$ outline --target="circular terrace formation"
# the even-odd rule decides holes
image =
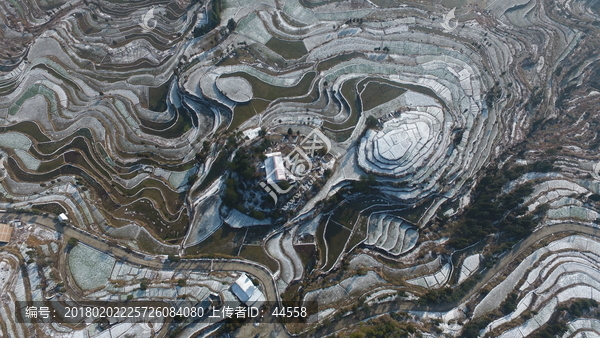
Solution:
[[[393,118],[384,122],[381,130],[369,129],[361,140],[358,153],[359,165],[368,172],[382,175],[398,177],[413,173],[417,171],[444,154],[448,146],[449,134],[443,130],[442,112],[440,108],[432,107],[426,111],[422,112],[414,111],[404,112]]]
[[[253,97],[252,86],[247,80],[241,77],[229,77],[225,78],[220,78],[216,80],[216,85],[219,91],[233,101],[240,103],[249,102]]]

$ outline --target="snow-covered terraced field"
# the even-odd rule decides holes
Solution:
[[[204,272],[166,270],[166,271],[138,267],[117,260],[109,277],[110,282],[103,288],[85,295],[89,299],[105,301],[126,299],[128,295],[132,295],[136,300],[168,300],[185,299],[189,302],[194,300],[197,302],[205,300],[210,294],[228,292],[230,285],[234,283],[237,275],[229,274],[214,276]],[[141,280],[146,280],[148,284],[146,290],[139,289]],[[186,282],[182,287],[176,283],[182,279]]]
[[[450,263],[446,263],[440,270],[433,274],[423,276],[412,279],[407,280],[406,282],[413,285],[420,286],[424,288],[436,289],[445,286],[448,281],[452,271],[452,267]]]
[[[288,286],[292,281],[302,278],[304,267],[293,245],[293,238],[294,234],[290,231],[279,233],[268,239],[265,246],[269,255],[277,261],[279,265],[278,278]]]
[[[482,258],[480,254],[474,254],[465,258],[461,267],[459,276],[458,283],[462,282],[478,270],[481,259]]]
[[[414,248],[418,240],[418,231],[401,219],[396,217],[383,214],[375,214],[370,216],[368,227],[367,237],[365,244],[374,246],[395,255],[403,254]]]
[[[115,259],[109,255],[96,250],[84,244],[77,244],[71,251],[68,258],[69,267],[71,274],[79,287],[85,290],[91,290],[105,287],[107,284],[115,264]]]
[[[18,262],[17,257],[2,250],[0,253],[0,291],[3,296],[3,300],[0,304],[0,320],[5,323],[4,330],[0,326],[0,336],[10,337],[15,336],[24,337],[26,327],[22,324],[17,323],[15,316],[15,306],[14,301],[22,301],[26,299],[25,289],[22,276],[18,268]]]
[[[339,283],[327,288],[317,290],[306,293],[303,301],[317,301],[321,304],[334,304],[348,299],[348,297],[354,297],[359,296],[372,289],[378,286],[385,285],[387,282],[380,277],[374,271],[369,271],[366,275],[362,276],[358,275],[344,280]]]
[[[503,301],[502,295],[512,291],[518,292],[520,300],[513,312],[492,322],[486,327],[485,332],[490,332],[501,326],[518,319],[527,310],[537,312],[534,316],[520,325],[505,331],[500,337],[526,336],[546,323],[559,305],[574,299],[592,299],[600,302],[600,242],[590,238],[581,236],[570,236],[563,239],[552,242],[527,257],[506,279],[493,289],[475,309],[475,314],[481,314],[489,306],[493,306],[490,302],[499,302]]]
[[[588,190],[578,184],[565,180],[549,180],[535,186],[534,191],[528,198],[526,198],[524,204],[534,200],[528,207],[530,211],[534,210],[539,204],[549,203],[562,197],[583,194],[588,192]]]
[[[536,275],[532,275],[526,279],[524,279],[529,269],[534,268],[538,265],[540,260],[546,255],[557,253],[564,250],[570,251],[589,252],[599,256],[600,252],[600,243],[594,240],[584,236],[574,235],[553,242],[537,250],[533,253],[525,258],[504,280],[488,293],[488,295],[478,304],[474,310],[474,315],[478,316],[490,311],[496,307],[498,303],[502,302],[510,292],[518,287],[519,283],[523,278],[525,282],[531,281],[532,283]]]
[[[429,160],[430,154],[434,152],[437,140],[441,135],[441,119],[443,115],[441,109],[436,107],[427,107],[426,111],[404,112],[400,118],[385,122],[382,130],[377,132],[369,130],[361,142],[359,154],[359,164],[368,171],[387,175],[398,176],[410,174],[424,164],[424,160]]]
[[[600,337],[600,320],[596,319],[588,318],[581,318],[572,321],[567,324],[569,330],[564,334],[563,334],[562,338],[595,338]]]
[[[442,268],[441,257],[440,255],[435,259],[423,264],[416,265],[411,267],[400,269],[392,268],[378,261],[374,258],[366,254],[359,254],[350,260],[349,268],[355,270],[362,268],[378,268],[383,270],[386,275],[402,277],[409,277],[417,275],[425,275]]]

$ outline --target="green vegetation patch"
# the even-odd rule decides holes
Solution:
[[[148,108],[153,111],[158,112],[164,112],[167,108],[166,102],[167,100],[167,96],[169,92],[170,82],[171,84],[171,79],[170,79],[158,87],[149,87],[148,92],[149,103],[148,104]]]
[[[465,325],[461,337],[468,338],[479,338],[479,332],[483,329],[490,323],[493,321],[489,316],[485,316],[487,317],[482,317],[474,319]]]
[[[535,338],[559,337],[561,337],[566,332],[568,331],[568,327],[565,321],[556,321],[553,323],[548,323],[541,328],[537,330],[531,335],[528,337]]]
[[[259,263],[269,268],[271,272],[277,271],[279,265],[274,260],[267,255],[262,246],[256,245],[244,245],[241,251],[239,256],[245,259]]]
[[[41,212],[46,212],[57,215],[62,213],[66,213],[66,211],[60,204],[56,203],[48,203],[46,204],[38,204],[33,206],[32,209],[37,210]]]
[[[40,130],[38,125],[34,122],[30,121],[25,121],[8,127],[0,127],[0,133],[3,133],[11,131],[18,132],[28,135],[34,138],[38,142],[46,142],[51,140]]]
[[[272,37],[266,44],[265,46],[280,55],[286,59],[297,59],[307,54],[306,47],[302,41],[296,41],[284,40],[274,37]]]
[[[183,108],[176,110],[176,116],[171,120],[164,123],[158,123],[146,120],[141,120],[142,124],[140,127],[141,130],[146,133],[166,138],[175,138],[180,136],[189,130],[193,125],[192,116]]]
[[[96,156],[94,156],[88,147],[87,143],[81,138],[77,137],[62,151],[66,150],[63,155],[65,162],[75,164],[81,168],[85,169],[89,173],[99,173],[100,176],[105,177],[110,177],[110,173],[105,170],[106,168],[96,161]]]
[[[330,338],[339,338],[343,337],[356,338],[373,338],[394,337],[399,338],[414,337],[417,330],[415,326],[410,321],[408,316],[404,316],[398,313],[392,313],[390,314],[384,314],[384,315],[357,325],[353,328],[353,332],[348,335],[339,336],[335,334]]]
[[[399,217],[413,224],[417,224],[419,220],[422,216],[427,210],[429,206],[436,202],[434,200],[430,203],[423,203],[417,207],[412,209],[406,209],[396,212],[391,212],[391,214]]]
[[[355,246],[366,238],[367,234],[367,222],[368,218],[366,217],[361,217],[357,223],[354,229],[354,231],[349,241],[347,249],[350,250]]]
[[[342,54],[328,59],[321,62],[317,65],[317,69],[319,72],[330,69],[331,68],[342,62],[349,61],[355,58],[365,58],[364,54],[359,52],[351,52],[353,53]]]
[[[303,265],[307,268],[307,271],[311,271],[315,267],[317,256],[317,249],[315,245],[309,244],[304,245],[295,245],[294,248],[298,254],[301,260]]]
[[[223,9],[223,0],[213,0],[210,12],[208,16],[208,22],[202,26],[194,28],[194,32],[193,33],[195,38],[203,35],[211,31],[221,23],[221,12]]]
[[[352,129],[346,131],[346,129],[354,127],[357,123],[360,116],[361,109],[359,99],[359,94],[357,93],[356,86],[360,79],[353,79],[345,82],[342,86],[341,91],[341,95],[345,98],[346,102],[341,103],[350,111],[350,115],[342,124],[337,124],[327,121],[324,122],[323,126],[335,132],[344,131],[346,136],[346,138],[335,137],[337,142],[343,141],[352,134]]]
[[[343,252],[346,243],[350,236],[350,230],[330,220],[327,225],[324,236],[327,243],[327,265],[323,267],[323,270],[327,270],[331,268],[335,263],[338,258]]]
[[[585,312],[595,308],[598,308],[598,303],[596,300],[592,299],[578,299],[572,303],[566,311],[571,315],[575,317],[581,317],[584,313]],[[560,310],[564,310],[561,307]]]
[[[49,161],[45,161],[40,163],[40,165],[37,169],[37,172],[42,173],[46,173],[60,167],[65,163],[63,157],[61,156]]]
[[[287,102],[309,103],[313,103],[318,100],[321,94],[319,91],[319,88],[316,84],[309,93],[303,97],[293,98],[295,99],[291,99]]]
[[[196,256],[200,255],[205,256],[221,257],[224,256],[237,256],[239,250],[243,240],[246,229],[238,229],[232,228],[226,225],[224,225],[216,231],[204,241],[197,245],[190,247],[185,250],[185,255]]]
[[[125,219],[130,219],[137,220],[141,223],[146,224],[160,239],[167,240],[180,239],[185,235],[189,220],[188,215],[185,213],[186,209],[180,210],[179,214],[172,217],[162,214],[156,206],[148,199],[139,199],[131,204],[119,207],[111,213],[113,216]],[[108,207],[104,209],[110,210]]]
[[[326,258],[325,255],[326,254],[325,243],[323,236],[328,221],[328,217],[323,217],[320,221],[320,222],[315,235],[317,246],[319,266],[320,265],[324,263]]]
[[[364,204],[362,200],[358,200],[349,203],[337,209],[330,219],[344,226],[349,229],[352,229],[359,215],[360,210],[364,208]]]
[[[253,99],[248,102],[241,104],[235,105],[233,119],[228,129],[228,130],[232,130],[238,127],[243,123],[247,121],[254,116],[264,111],[269,105],[270,101],[266,101],[261,99]]]
[[[419,303],[423,304],[436,305],[442,304],[453,303],[457,302],[463,299],[473,288],[481,278],[483,276],[480,274],[474,274],[464,281],[456,288],[449,287],[445,287],[440,289],[435,289],[429,290],[419,299]]]
[[[406,92],[406,90],[402,88],[384,83],[380,82],[368,82],[364,89],[360,95],[363,107],[363,111],[366,111],[385,103],[390,101],[396,98]]]
[[[69,136],[61,140],[39,143],[37,146],[38,150],[41,152],[40,155],[45,156],[51,156],[60,149],[68,145],[70,145],[62,150],[66,150],[68,148],[76,147],[74,139],[81,137],[83,137],[90,141],[94,140],[93,139],[90,130],[86,128],[83,128],[78,130]],[[77,144],[83,144],[81,141]],[[87,145],[83,147],[87,149]]]
[[[358,120],[358,116],[355,116],[355,120],[351,119],[353,115],[357,115],[356,113],[360,112],[360,107],[358,99],[359,98],[356,86],[359,81],[360,80],[356,78],[351,80],[344,82],[341,89],[341,94],[346,100],[349,106],[351,113],[350,118],[342,125],[340,125],[340,128],[344,128],[356,125],[356,123],[350,123],[350,121],[356,122]]]
[[[145,231],[140,231],[136,239],[137,244],[142,251],[154,254],[160,254],[175,255],[178,251],[178,247],[162,245],[154,238],[150,234]]]

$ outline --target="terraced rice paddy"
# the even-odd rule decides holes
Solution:
[[[380,214],[376,215],[372,215],[369,221],[368,237],[365,244],[374,246],[395,255],[402,254],[410,250],[416,245],[418,238],[418,233],[414,228],[397,218],[391,217],[384,214]]]
[[[264,45],[268,48],[279,54],[286,59],[296,59],[306,55],[307,51],[304,45],[301,41],[288,40],[284,40],[273,37]]]

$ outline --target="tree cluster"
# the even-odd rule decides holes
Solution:
[[[428,290],[426,294],[422,296],[418,301],[422,304],[428,304],[432,305],[445,304],[459,301],[476,285],[477,281],[481,278],[481,274],[476,274],[466,280],[457,287],[455,288],[450,287],[446,287],[438,289],[432,289]]]
[[[378,119],[373,116],[369,116],[366,120],[366,124],[367,128],[372,129],[376,128],[378,125]]]
[[[370,192],[372,189],[376,184],[376,179],[375,175],[371,174],[367,174],[369,175],[361,175],[359,181],[357,181],[353,182],[352,190],[355,192]]]
[[[242,151],[238,151],[235,157],[228,165],[228,169],[240,176],[244,180],[249,180],[254,178],[256,171],[253,165],[251,157],[246,153]]]
[[[553,323],[546,325],[542,328],[535,332],[530,336],[533,338],[550,338],[561,337],[566,331],[567,333],[568,328],[565,322],[559,321],[560,322]]]
[[[488,108],[490,108],[493,106],[494,102],[500,99],[502,95],[502,89],[499,82],[496,82],[494,86],[488,90],[488,91],[486,95],[486,103]]]
[[[518,295],[514,292],[509,294],[502,304],[501,303],[500,309],[504,315],[507,315],[511,313],[516,309],[518,302]]]
[[[199,37],[211,31],[221,23],[221,13],[223,8],[222,5],[222,0],[214,0],[208,17],[209,19],[207,23],[203,26],[195,27],[193,31],[193,37]]]
[[[499,233],[498,242],[510,245],[528,236],[540,220],[533,215],[523,216],[527,209],[517,207],[523,202],[525,197],[533,192],[532,184],[525,184],[504,195],[502,193],[502,189],[505,184],[527,172],[548,172],[553,170],[552,163],[544,161],[525,166],[518,166],[512,169],[504,171],[491,171],[481,179],[475,191],[472,205],[453,226],[453,237],[449,245],[459,249],[464,248],[481,240],[490,234]]]
[[[353,23],[362,24],[363,20],[362,18],[351,18],[353,19],[349,19],[344,23],[347,24],[348,24],[348,25]]]
[[[241,201],[241,197],[238,191],[238,183],[234,178],[230,178],[225,181],[226,187],[224,195],[223,200],[226,206],[234,208],[238,206]]]
[[[69,246],[73,247],[79,243],[77,242],[79,242],[77,238],[71,237],[70,239],[69,237],[68,244]]]
[[[236,27],[236,21],[231,18],[230,18],[227,23],[227,27],[230,33],[234,31]]]
[[[491,323],[492,319],[488,317],[481,317],[473,320],[466,324],[464,327],[461,337],[466,338],[479,338],[479,332],[483,329],[490,323]]]
[[[577,300],[571,304],[567,311],[569,314],[575,317],[580,317],[584,314],[583,313],[593,308],[597,308],[598,307],[598,303],[596,300],[592,299],[579,299]]]

